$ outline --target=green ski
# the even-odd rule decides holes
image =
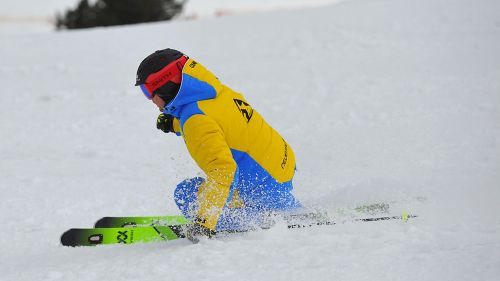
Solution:
[[[163,225],[181,225],[189,223],[189,220],[180,215],[175,216],[143,216],[103,217],[96,222],[94,226],[96,228],[110,228],[117,227],[140,226]],[[365,215],[365,214],[376,215],[384,213],[388,213],[389,208],[389,204],[385,203],[373,203],[369,204],[361,205],[354,208],[339,208],[330,213],[324,215],[334,217],[343,217]]]
[[[75,228],[67,230],[61,237],[61,242],[63,246],[70,246],[74,247],[79,246],[90,246],[116,244],[126,244],[145,243],[179,239],[184,237],[181,226],[177,225],[168,226],[164,226],[154,225],[156,226],[140,227],[129,227],[107,228]]]
[[[61,245],[74,247],[79,246],[88,246],[116,244],[127,244],[146,243],[173,240],[186,237],[183,230],[186,225],[170,225],[172,226],[160,225],[127,227],[109,228],[74,228],[67,231],[61,236]],[[404,212],[399,216],[390,216],[370,217],[341,220],[327,220],[319,219],[314,216],[299,216],[290,218],[296,222],[287,222],[287,229],[307,228],[319,226],[328,226],[348,223],[399,220],[406,222],[410,219],[416,218],[418,216]],[[233,233],[240,233],[254,230],[250,229],[247,231],[218,231],[215,237],[222,236]],[[273,226],[271,224],[268,228]]]
[[[95,224],[95,228],[73,228],[65,232],[61,237],[61,243],[65,246],[88,246],[118,244],[130,244],[156,242],[185,238],[184,230],[191,222],[183,216],[176,216],[149,216],[127,217],[104,217],[98,220]],[[405,222],[412,218],[418,217],[405,211],[401,216],[389,216],[389,204],[385,203],[375,203],[362,205],[355,208],[343,208],[328,213],[322,212],[318,212],[291,214],[283,216],[269,216],[269,225],[261,227],[265,229],[272,227],[275,222],[275,218],[283,218],[289,229],[304,228],[326,225],[333,225],[356,222],[363,222],[393,220],[401,220]],[[216,236],[223,235],[234,232],[247,232],[245,231],[219,231]]]
[[[182,225],[190,222],[183,216],[177,215],[179,216],[156,216],[118,217],[104,217],[100,219],[95,223],[94,228],[110,228],[136,226],[141,226],[164,225]]]

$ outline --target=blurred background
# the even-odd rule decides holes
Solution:
[[[500,0],[195,0],[179,1],[141,0],[0,0],[0,222],[0,280],[52,281],[57,280],[142,280],[237,280],[436,281],[498,280],[500,273],[500,216],[500,148]],[[305,206],[327,212],[378,202],[389,204],[391,216],[407,211],[420,215],[415,221],[348,224],[291,231],[279,226],[270,230],[192,245],[182,241],[161,244],[83,249],[71,249],[60,246],[60,235],[71,227],[89,227],[102,216],[154,215],[179,214],[172,197],[175,186],[184,179],[204,175],[191,158],[181,138],[156,130],[157,108],[134,86],[137,66],[150,52],[169,47],[180,50],[213,71],[222,82],[241,94],[286,139],[296,154],[297,164],[293,193]]]
[[[343,0],[214,0],[210,1],[200,0],[127,0],[120,1],[114,0],[49,0],[45,1],[27,0],[22,1],[12,0],[2,0],[0,4],[0,31],[7,31],[16,32],[20,30],[29,31],[50,31],[64,29],[73,29],[103,26],[121,25],[148,22],[172,20],[194,20],[202,18],[217,17],[240,13],[253,13],[257,12],[319,6],[335,2],[339,2]]]

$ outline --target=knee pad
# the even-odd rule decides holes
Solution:
[[[196,215],[197,207],[197,193],[200,186],[205,180],[200,177],[196,177],[191,179],[187,179],[178,184],[174,192],[174,200],[176,204],[182,213],[186,218],[191,218]]]

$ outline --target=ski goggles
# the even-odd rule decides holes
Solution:
[[[151,100],[154,96],[154,91],[155,91],[162,86],[171,81],[176,84],[180,84],[182,75],[182,69],[184,65],[188,59],[186,56],[183,56],[178,59],[172,62],[163,68],[159,71],[152,74],[148,76],[145,83],[140,85],[141,90],[145,96],[147,98]]]

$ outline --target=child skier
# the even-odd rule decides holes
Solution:
[[[188,231],[192,237],[203,235],[209,237],[219,230],[242,230],[259,225],[263,213],[297,210],[301,205],[291,193],[295,166],[295,156],[291,147],[261,116],[241,95],[221,83],[218,78],[199,63],[176,50],[166,49],[155,52],[144,59],[138,67],[135,85],[140,87],[145,96],[153,102],[163,113],[158,116],[157,128],[167,133],[171,132],[183,137],[189,153],[206,175],[206,178],[196,178],[185,180],[178,185],[174,193],[174,200],[185,217],[191,219],[194,223]]]

